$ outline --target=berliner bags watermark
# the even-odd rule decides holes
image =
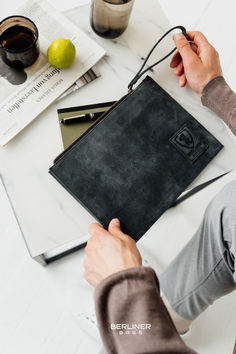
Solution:
[[[114,331],[118,331],[119,335],[141,335],[146,331],[151,330],[151,324],[145,323],[141,323],[139,324],[135,323],[131,324],[125,323],[118,323],[116,324],[112,324],[110,325],[110,329]]]

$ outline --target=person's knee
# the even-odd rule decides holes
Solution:
[[[236,232],[236,181],[233,181],[224,186],[222,190],[216,195],[208,206],[207,210],[206,211],[206,216],[211,218],[213,223],[218,221],[217,220],[215,220],[220,218],[223,225],[224,226],[232,228],[232,227],[235,228],[235,234]]]
[[[222,209],[227,209],[233,212],[234,211],[236,216],[236,180],[225,185],[221,191],[217,194],[216,199],[218,203],[218,204],[222,206]]]
[[[236,180],[228,183],[227,183],[219,193],[219,195],[223,200],[227,200],[228,205],[229,203],[235,206],[236,198]]]

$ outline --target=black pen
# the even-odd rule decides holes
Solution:
[[[65,124],[70,124],[82,122],[87,121],[92,121],[97,119],[106,111],[102,111],[102,112],[93,113],[78,115],[74,117],[70,117],[61,119],[60,122],[61,123],[67,125]]]

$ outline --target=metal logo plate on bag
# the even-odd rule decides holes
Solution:
[[[197,160],[204,152],[208,148],[208,144],[204,143],[200,139],[185,125],[175,133],[169,140],[177,149],[181,154],[191,162],[193,162]]]

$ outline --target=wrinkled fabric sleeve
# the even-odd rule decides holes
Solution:
[[[201,98],[202,104],[210,109],[215,112],[218,116],[222,118],[225,123],[229,126],[234,135],[236,135],[236,95],[231,89],[222,76],[218,76],[213,79],[204,87]]]
[[[160,296],[159,283],[156,274],[152,268],[140,266],[118,272],[104,279],[95,289],[95,306],[98,325],[102,340],[107,353],[120,354],[181,353],[193,354],[196,353],[186,346],[178,334],[176,329]]]

